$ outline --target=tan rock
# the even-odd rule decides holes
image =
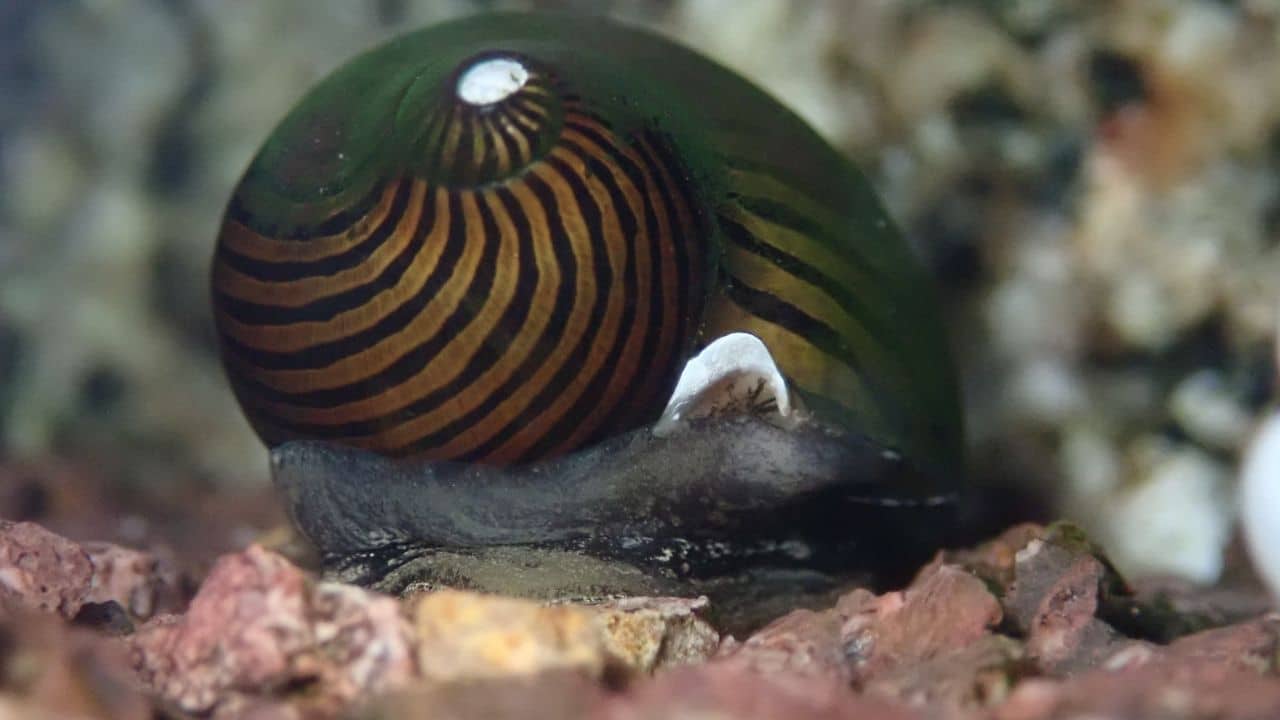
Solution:
[[[596,608],[601,614],[604,622],[606,647],[627,666],[648,673],[658,668],[701,662],[714,654],[721,643],[719,633],[696,613],[708,604],[704,597],[691,600],[676,598],[629,598],[605,604]]]
[[[659,666],[692,662],[708,657],[718,644],[718,634],[693,612],[706,602],[656,598],[630,599],[600,606],[544,605],[531,601],[453,590],[443,590],[419,595],[410,601],[409,611],[414,628],[419,666],[424,678],[441,681],[527,674],[558,669],[573,669],[597,678],[609,667],[647,673]]]
[[[417,645],[418,664],[424,679],[444,681],[530,673],[557,668],[574,668],[595,676],[601,674],[610,658],[604,643],[603,623],[597,613],[575,606],[543,606],[533,602],[461,591],[444,590],[420,595],[412,599],[409,612]]]

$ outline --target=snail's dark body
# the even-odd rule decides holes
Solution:
[[[786,431],[752,416],[701,420],[668,439],[642,429],[614,437],[577,454],[521,467],[405,462],[327,444],[289,443],[272,452],[273,474],[290,511],[337,577],[395,593],[422,584],[459,586],[552,599],[640,595],[708,594],[715,600],[722,619],[740,627],[769,617],[769,600],[783,608],[803,597],[825,594],[847,580],[884,580],[916,566],[946,534],[953,497],[896,501],[880,486],[859,484],[859,478],[909,477],[901,460],[866,441],[809,427]],[[378,492],[369,492],[367,478],[378,478]]]
[[[663,39],[598,19],[542,15],[495,15],[468,19],[408,35],[352,61],[307,95],[264,146],[235,193],[219,239],[213,275],[215,313],[229,376],[249,419],[276,455],[331,479],[340,465],[350,513],[331,514],[308,497],[306,474],[278,477],[303,528],[334,556],[410,542],[432,548],[545,545],[550,527],[574,536],[568,546],[629,561],[618,542],[634,533],[635,513],[612,514],[598,503],[662,504],[663,480],[690,486],[647,531],[657,540],[703,536],[742,541],[773,508],[842,495],[917,499],[951,494],[959,479],[961,436],[955,385],[933,289],[861,175],[791,112],[731,72]],[[660,439],[643,434],[661,412],[686,360],[714,339],[731,332],[751,333],[763,341],[806,409],[809,429],[775,437],[797,459],[827,458],[824,472],[787,467],[780,453],[673,462],[680,442],[704,449],[727,437]],[[392,485],[376,463],[336,445],[417,459],[421,481]],[[738,491],[747,474],[760,480],[747,502],[710,511],[706,499]],[[795,530],[837,548],[859,531],[837,526]],[[454,520],[477,511],[488,538],[444,532]],[[768,542],[786,542],[788,530],[771,525]],[[378,515],[393,495],[404,512]],[[410,487],[420,487],[432,500],[409,501]],[[334,442],[324,451],[291,440]],[[465,467],[517,465],[512,472]]]

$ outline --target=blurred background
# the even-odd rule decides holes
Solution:
[[[266,455],[239,414],[219,370],[207,299],[207,268],[223,205],[256,147],[306,88],[352,55],[401,32],[481,9],[537,7],[604,12],[675,37],[747,75],[784,100],[863,167],[943,287],[964,377],[973,477],[990,528],[1019,517],[1070,517],[1083,524],[1129,574],[1216,581],[1233,546],[1235,466],[1274,384],[1273,342],[1280,273],[1280,1],[915,0],[706,0],[489,2],[454,0],[5,0],[0,3],[0,518],[38,520],[73,537],[168,543],[181,551],[213,553],[279,520],[266,485]]]

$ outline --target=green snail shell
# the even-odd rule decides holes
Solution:
[[[861,174],[794,114],[743,78],[696,54],[651,34],[592,17],[501,14],[470,18],[412,33],[354,59],[305,96],[264,145],[234,193],[218,240],[213,275],[215,315],[228,375],[250,422],[270,447],[292,440],[323,440],[394,456],[493,464],[547,461],[647,425],[657,419],[686,359],[715,338],[737,330],[761,337],[808,411],[819,421],[909,459],[945,490],[960,477],[961,429],[956,386],[937,300],[926,275]]]

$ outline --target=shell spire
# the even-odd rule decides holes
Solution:
[[[424,162],[421,168],[423,177],[450,187],[477,187],[516,175],[544,157],[558,140],[563,124],[566,98],[551,72],[519,54],[491,50],[464,61],[441,90],[439,102],[426,124],[418,147]]]

